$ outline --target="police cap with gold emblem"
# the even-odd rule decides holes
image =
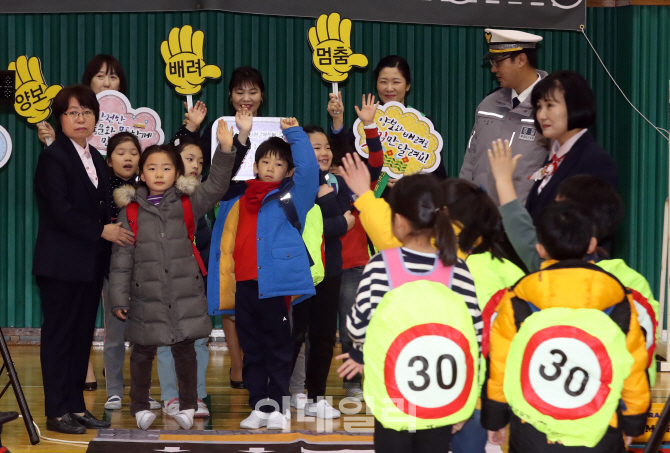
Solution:
[[[512,52],[521,51],[525,49],[532,49],[536,48],[536,44],[543,39],[541,36],[515,30],[507,30],[485,29],[486,37],[490,51],[482,59],[489,60],[496,59]]]

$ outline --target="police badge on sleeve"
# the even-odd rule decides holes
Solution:
[[[519,137],[520,140],[531,141],[535,141],[537,133],[536,129],[532,127],[522,127],[521,130]]]

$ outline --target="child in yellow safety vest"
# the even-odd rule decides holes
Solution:
[[[624,218],[623,202],[613,186],[597,176],[589,175],[577,175],[565,180],[558,186],[556,200],[572,200],[581,206],[594,224],[595,236],[598,241],[598,246],[589,251],[586,260],[594,263],[620,280],[624,286],[631,289],[636,306],[638,321],[644,332],[648,357],[648,370],[651,386],[656,382],[656,371],[655,347],[659,337],[658,324],[658,304],[646,279],[620,259],[611,259],[606,250],[599,245],[608,241],[614,234],[617,226]],[[518,200],[512,178],[517,158],[512,156],[510,146],[499,141],[493,143],[493,148],[490,152],[491,169],[496,182],[501,205],[500,210],[505,231],[512,245],[520,258],[531,272],[539,270],[542,260],[535,248],[537,241],[534,225],[529,213]],[[491,319],[495,314],[499,296],[486,301],[486,308],[482,308],[485,327],[483,350],[485,358],[487,351],[487,332]]]
[[[354,306],[347,320],[347,328],[355,346],[351,351],[336,358],[347,360],[338,370],[341,377],[350,377],[365,370],[364,392],[375,416],[375,452],[392,453],[425,453],[444,450],[450,441],[452,433],[460,429],[473,413],[477,397],[477,373],[482,323],[473,280],[465,262],[456,255],[456,240],[438,181],[431,175],[415,175],[402,178],[391,191],[392,231],[404,246],[382,251],[373,257],[365,267]]]
[[[611,274],[584,259],[589,249],[595,246],[593,223],[578,204],[563,200],[546,207],[537,223],[538,253],[545,260],[540,270],[524,277],[503,294],[491,332],[487,378],[482,391],[482,425],[489,430],[489,442],[502,446],[506,436],[506,426],[510,423],[509,452],[514,453],[594,452],[625,453],[624,432],[628,441],[644,432],[650,400],[650,390],[646,370],[648,360],[644,336],[637,319],[635,305],[629,290]]]
[[[479,306],[483,312],[487,303],[496,292],[512,285],[525,275],[522,270],[505,258],[501,245],[503,235],[501,218],[495,204],[485,191],[471,183],[461,179],[451,178],[441,182],[441,188],[453,227],[457,235],[458,257],[465,261],[474,279]],[[382,250],[400,246],[401,242],[393,235],[391,228],[391,210],[389,205],[383,198],[376,198],[370,189],[369,178],[365,165],[356,165],[361,162],[357,155],[344,157],[343,161],[342,174],[351,189],[358,197],[354,204],[360,212],[360,219],[368,235],[377,249]],[[471,418],[452,438],[451,449],[454,453],[484,453],[487,440],[486,430],[481,427],[479,404]],[[485,366],[480,366],[480,385],[483,380]],[[484,320],[485,330],[488,323]]]

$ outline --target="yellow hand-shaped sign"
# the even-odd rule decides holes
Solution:
[[[161,45],[161,53],[166,65],[165,73],[169,82],[175,85],[177,93],[184,95],[190,95],[197,94],[201,89],[206,78],[221,78],[221,69],[215,65],[206,65],[203,58],[204,32],[200,30],[193,32],[191,25],[185,25],[181,29],[176,27],[171,30],[167,41],[163,41]]]
[[[341,82],[347,79],[351,66],[366,67],[369,61],[365,55],[353,53],[350,42],[352,24],[349,19],[340,19],[339,13],[332,13],[328,15],[321,15],[317,20],[316,27],[310,28],[308,35],[310,46],[313,52],[313,64],[322,74],[322,78],[328,82]]]
[[[15,84],[16,88],[15,103],[15,109],[18,114],[26,118],[29,123],[35,124],[47,119],[51,113],[51,106],[53,99],[62,88],[60,85],[53,85],[49,87],[45,84],[40,62],[39,58],[34,56],[29,59],[27,56],[19,56],[15,62],[10,62],[7,69],[15,71]]]

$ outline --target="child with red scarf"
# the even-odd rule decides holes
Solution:
[[[256,151],[254,169],[258,179],[246,181],[246,187],[240,184],[244,193],[235,194],[229,192],[221,203],[219,214],[212,233],[208,287],[209,315],[232,314],[233,300],[237,332],[241,348],[244,352],[243,365],[243,381],[249,392],[249,402],[253,413],[239,424],[244,429],[286,429],[290,418],[289,387],[292,364],[292,346],[287,297],[295,295],[315,295],[307,250],[301,235],[307,213],[313,206],[319,187],[319,167],[309,139],[294,117],[280,120],[287,142],[276,136],[263,142]]]

